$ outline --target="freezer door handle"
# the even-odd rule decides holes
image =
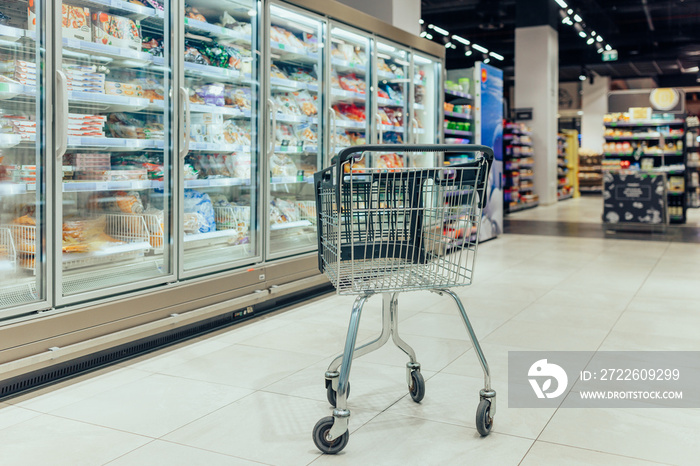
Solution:
[[[191,116],[190,111],[189,90],[181,86],[179,90],[180,94],[180,113],[181,121],[183,121],[183,125],[184,141],[180,153],[180,157],[183,158],[189,153],[190,147],[190,128]]]
[[[68,133],[67,128],[69,117],[68,84],[66,74],[62,71],[58,70],[56,73],[56,95],[57,99],[55,120],[56,144],[56,158],[60,160],[66,154],[68,143]]]
[[[383,142],[383,124],[380,113],[376,113],[375,115],[377,119],[378,125],[378,144],[382,144]]]
[[[277,108],[275,103],[270,97],[268,100],[269,109],[271,116],[271,123],[268,136],[269,145],[268,146],[268,158],[274,154],[276,131],[277,119],[276,115],[277,113]]]

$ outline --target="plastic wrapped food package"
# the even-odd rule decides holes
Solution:
[[[302,112],[308,116],[312,116],[318,114],[317,101],[317,95],[312,95],[307,91],[301,91],[299,92],[294,92],[293,95]]]
[[[305,44],[300,39],[291,32],[281,27],[277,26],[273,26],[270,28],[271,40],[289,47],[300,49],[305,49]]]
[[[284,154],[273,153],[269,158],[271,175],[274,177],[292,177],[297,175],[297,167],[291,158]]]
[[[246,146],[250,146],[251,142],[250,132],[238,126],[237,126],[234,120],[227,120],[224,124],[223,131],[223,135],[226,143],[230,144],[234,144]]]
[[[344,90],[362,94],[365,94],[366,90],[365,80],[360,79],[354,74],[350,74],[348,75],[341,75],[339,78],[339,82],[342,89]]]
[[[141,214],[145,210],[139,193],[135,191],[129,192],[118,191],[115,195],[115,202],[120,212],[131,214]]]
[[[383,154],[378,157],[377,164],[377,168],[384,169],[388,169],[403,168],[403,158],[397,154],[393,153],[388,154]]]
[[[275,63],[271,64],[270,77],[272,78],[283,79],[287,79],[287,77],[284,73]]]
[[[366,118],[365,114],[364,107],[360,107],[354,104],[348,104],[340,103],[333,106],[333,108],[340,119],[347,120],[355,121],[364,122]]]
[[[292,146],[298,144],[298,141],[293,130],[292,126],[288,124],[278,124],[276,130],[276,143],[283,145],[287,145]]]
[[[246,110],[250,111],[252,108],[252,93],[250,88],[239,88],[241,87],[233,89],[229,94],[228,91],[225,95],[227,105],[234,105],[242,110]],[[229,104],[228,102],[232,102]]]
[[[183,209],[185,214],[185,232],[206,233],[216,231],[216,227],[214,211],[210,197],[206,193],[202,193],[198,191],[185,188]],[[193,223],[197,223],[196,224],[196,229],[192,228],[195,226]]]
[[[199,20],[197,21],[207,22],[207,19],[195,8],[186,4],[185,9],[185,17],[190,19]]]
[[[302,111],[297,103],[294,94],[284,93],[286,94],[280,94],[274,97],[274,100],[277,105],[277,111],[283,115],[300,116],[302,115]]]
[[[303,67],[294,65],[285,65],[283,70],[286,75],[291,79],[295,81],[307,83],[316,83],[317,79],[316,75],[314,71],[308,68]]]
[[[277,198],[270,202],[270,222],[273,224],[281,224],[299,221],[298,211],[294,203]]]
[[[92,14],[93,40],[95,42],[122,48],[127,48],[140,51],[142,47],[140,25],[128,18],[110,14],[102,11],[99,11]]]
[[[354,47],[349,44],[337,44],[333,43],[332,52],[331,50],[332,57],[341,60],[350,62],[352,60],[354,53]]]
[[[317,134],[313,127],[309,124],[301,124],[296,126],[295,131],[296,135],[298,139],[304,142],[315,144],[318,142]]]

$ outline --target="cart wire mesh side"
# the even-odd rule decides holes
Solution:
[[[465,286],[471,283],[478,242],[478,234],[482,209],[485,203],[486,183],[493,152],[485,146],[456,145],[442,146],[382,146],[358,146],[342,151],[337,164],[317,174],[315,179],[318,217],[319,269],[331,280],[339,294],[355,294],[420,290]],[[487,156],[477,156],[474,162],[441,168],[408,168],[394,169],[356,168],[351,165],[352,160],[372,151],[421,152],[433,151],[478,152]]]

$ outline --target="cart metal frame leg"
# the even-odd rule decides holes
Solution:
[[[407,383],[411,391],[415,390],[414,372],[419,372],[421,366],[417,361],[414,349],[400,337],[398,331],[398,293],[382,293],[382,330],[379,337],[359,347],[355,347],[361,312],[363,307],[367,300],[372,294],[358,296],[353,306],[344,351],[331,362],[325,375],[326,388],[331,387],[336,394],[335,401],[335,408],[333,412],[334,422],[333,426],[328,433],[326,440],[333,441],[345,433],[347,429],[350,412],[347,408],[348,383],[352,359],[372,352],[380,348],[392,338],[397,347],[403,351],[409,358],[407,365]],[[421,376],[419,383],[423,383]]]

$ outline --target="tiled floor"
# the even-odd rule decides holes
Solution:
[[[256,465],[444,465],[697,464],[700,457],[700,410],[638,409],[514,409],[507,406],[507,355],[509,350],[574,350],[619,349],[699,350],[700,246],[692,244],[510,234],[481,245],[473,287],[459,289],[490,363],[499,401],[493,434],[481,439],[473,423],[483,376],[452,302],[429,292],[400,295],[400,328],[404,339],[415,346],[426,380],[426,398],[415,405],[405,391],[405,358],[398,349],[389,346],[355,361],[352,372],[350,441],[345,451],[335,457],[319,455],[310,437],[314,423],[331,412],[326,400],[322,374],[332,357],[342,348],[352,298],[330,296],[107,369],[0,404],[0,465]],[[374,297],[365,308],[359,339],[366,342],[380,330],[380,299]]]

